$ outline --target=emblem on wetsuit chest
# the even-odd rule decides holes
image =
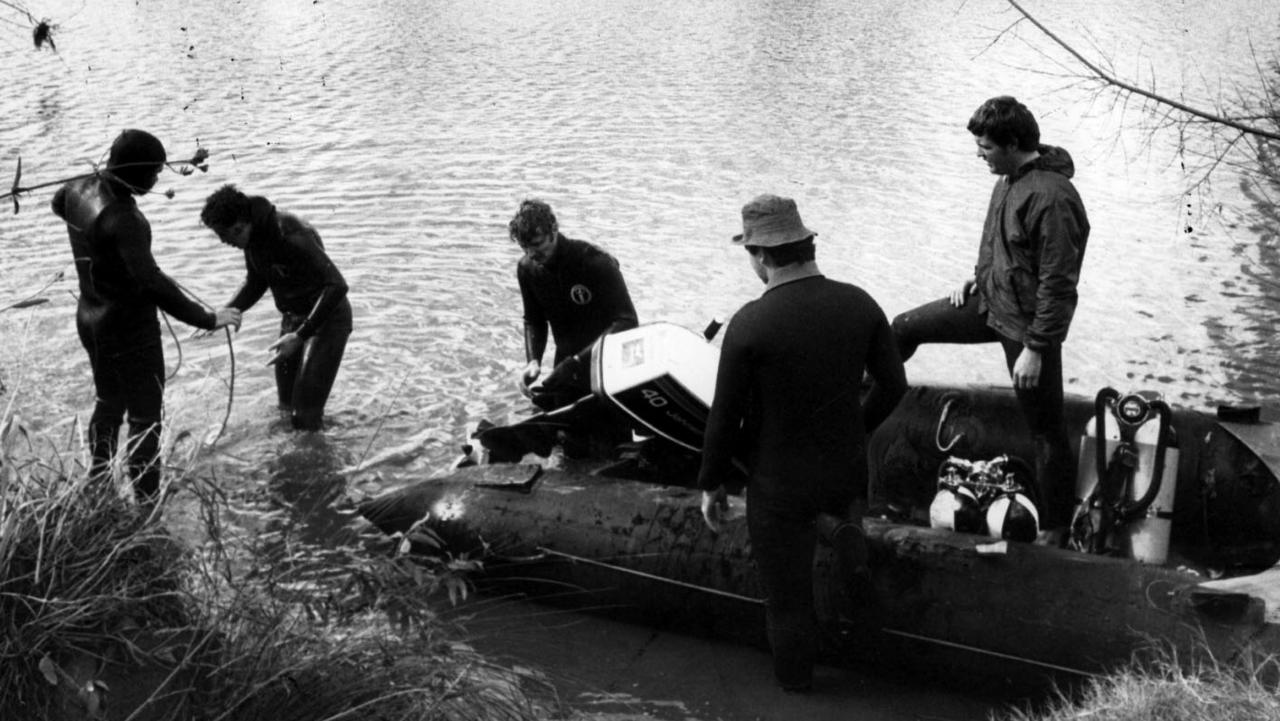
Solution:
[[[581,305],[585,305],[591,302],[593,296],[589,288],[581,284],[576,284],[570,288],[569,297],[576,304]]]

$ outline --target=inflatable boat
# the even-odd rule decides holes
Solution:
[[[1076,512],[1068,548],[1042,546],[1001,526],[992,509],[1023,490],[1027,465],[1003,462],[1032,456],[1012,392],[996,387],[914,386],[870,441],[872,513],[862,521],[870,542],[872,582],[852,592],[829,547],[822,545],[813,560],[823,652],[830,660],[1023,680],[1104,673],[1147,649],[1164,648],[1184,659],[1280,651],[1280,629],[1267,614],[1280,589],[1270,570],[1280,556],[1280,487],[1276,473],[1280,428],[1255,407],[1201,411],[1169,407],[1155,394],[1102,390],[1094,397],[1070,397],[1067,414],[1079,463]],[[592,353],[593,394],[570,407],[500,426],[482,425],[468,438],[474,458],[449,472],[362,502],[359,512],[385,533],[432,541],[418,548],[483,560],[485,585],[615,617],[765,646],[762,596],[753,570],[741,496],[730,497],[734,516],[718,534],[705,527],[693,485],[703,424],[713,391],[717,350],[698,334],[670,324],[653,324],[600,339]],[[571,437],[618,421],[633,429],[633,439],[603,458],[574,447]],[[962,503],[939,514],[939,499],[968,488],[990,522],[960,523]]]

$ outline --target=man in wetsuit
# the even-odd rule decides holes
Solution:
[[[900,314],[891,323],[902,357],[908,360],[922,343],[1000,343],[1019,404],[1035,445],[1036,496],[1046,543],[1059,544],[1064,539],[1073,504],[1075,458],[1070,449],[1064,414],[1062,349],[1078,300],[1077,286],[1090,228],[1083,203],[1071,181],[1075,169],[1070,155],[1062,148],[1040,144],[1039,126],[1031,112],[1013,97],[999,96],[982,103],[967,123],[977,145],[977,154],[997,178],[986,215],[974,275],[946,297]]]
[[[291,418],[292,427],[299,430],[321,430],[324,408],[331,391],[352,327],[352,312],[345,279],[327,255],[317,232],[308,223],[289,213],[278,210],[265,197],[249,197],[229,183],[209,195],[200,218],[222,241],[243,251],[247,272],[243,285],[228,304],[232,308],[247,312],[269,288],[282,318],[280,336],[271,346],[280,410]]]
[[[133,197],[145,194],[154,186],[167,157],[163,146],[153,135],[132,128],[121,133],[112,144],[106,169],[89,177],[67,183],[57,191],[52,202],[52,211],[66,222],[79,282],[77,330],[90,361],[97,398],[89,426],[93,477],[109,479],[110,462],[117,449],[119,430],[127,413],[129,422],[129,473],[137,498],[146,504],[155,502],[162,474],[158,461],[165,374],[157,307],[188,325],[210,330],[240,323],[241,313],[232,307],[211,311],[185,296],[174,281],[161,271],[151,253],[151,228]]]
[[[509,235],[524,253],[517,267],[517,278],[523,302],[526,363],[521,379],[521,389],[542,409],[549,410],[571,403],[590,393],[589,352],[595,341],[603,335],[637,327],[637,316],[617,261],[606,252],[588,242],[567,238],[559,232],[556,218],[548,204],[539,200],[524,200],[509,224]],[[533,385],[542,372],[541,364],[547,343],[548,325],[555,340],[554,369],[538,387]]]
[[[726,483],[737,460],[747,471],[747,524],[753,554],[766,597],[766,620],[777,682],[788,691],[804,691],[810,688],[817,643],[812,568],[819,535],[834,545],[847,578],[865,577],[866,550],[860,521],[867,495],[867,435],[889,415],[908,387],[887,319],[876,301],[859,287],[825,278],[815,263],[814,232],[806,228],[792,199],[763,194],[742,207],[743,231],[733,242],[747,249],[752,268],[766,286],[763,296],[744,305],[732,318],[723,338],[714,396],[705,431],[698,487],[703,490],[702,511],[711,530],[719,530],[726,507]],[[866,371],[874,381],[863,403],[862,383]]]

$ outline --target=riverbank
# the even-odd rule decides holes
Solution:
[[[255,534],[243,535],[225,521],[233,511],[214,480],[189,473],[194,459],[170,459],[170,492],[180,494],[200,520],[202,536],[195,541],[172,532],[164,517],[173,507],[148,512],[112,486],[88,480],[80,452],[58,448],[10,416],[0,423],[0,613],[0,719],[43,718],[58,720],[204,718],[230,721],[359,718],[532,719],[557,715],[560,702],[543,674],[528,668],[508,669],[490,662],[465,643],[465,632],[447,616],[451,598],[466,592],[465,565],[410,558],[389,547],[348,555],[328,553],[324,569],[308,561],[310,550],[296,546],[285,550]]]
[[[786,718],[800,709],[811,718],[838,717],[842,704],[903,695],[890,681],[829,668],[826,691],[800,700],[770,693],[767,655],[736,654],[712,641],[691,643],[637,627],[633,645],[586,650],[555,631],[565,616],[508,618],[506,629],[457,602],[470,595],[467,559],[435,560],[404,555],[398,538],[321,547],[273,527],[253,527],[215,477],[200,477],[199,447],[167,439],[170,497],[160,513],[144,513],[125,493],[87,481],[83,450],[72,440],[67,447],[7,416],[0,437],[0,616],[11,620],[0,635],[0,718],[153,719],[201,716],[228,721],[263,719],[329,719],[385,713],[392,718],[503,719],[582,718],[586,706],[590,718],[722,718]],[[936,718],[1017,721],[1065,721],[1069,719],[1216,721],[1280,718],[1276,659],[1184,669],[1171,658],[1090,682],[1050,700],[1017,709],[996,698],[955,700],[941,692],[925,693],[949,710]],[[549,619],[543,651],[518,659],[483,640],[518,628],[525,639]],[[591,657],[599,668],[616,668],[608,677],[592,678],[582,662]],[[902,708],[884,707],[879,719],[904,719]],[[574,658],[545,653],[556,646]],[[642,715],[618,716],[632,708],[644,709]],[[715,677],[709,688],[697,676]],[[671,700],[665,709],[650,700]]]

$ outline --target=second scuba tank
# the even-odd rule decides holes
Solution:
[[[939,467],[938,488],[929,510],[931,527],[1032,543],[1037,538],[1039,518],[1034,504],[1024,493],[1023,482],[1031,476],[1029,467],[1021,459],[1002,455],[988,461],[973,461],[949,456]]]
[[[1123,395],[1111,388],[1103,388],[1095,399],[1095,416],[1088,422],[1081,442],[1076,490],[1077,501],[1071,527],[1070,547],[1092,553],[1122,555],[1144,563],[1159,564],[1167,561],[1177,479],[1179,456],[1171,409],[1157,393],[1143,392]]]

